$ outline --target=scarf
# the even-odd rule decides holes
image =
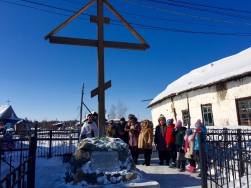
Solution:
[[[189,148],[189,145],[188,136],[186,136],[184,149],[185,153],[187,152],[187,148]]]

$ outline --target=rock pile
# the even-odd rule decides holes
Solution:
[[[94,137],[96,138],[88,138],[81,140],[78,146],[77,150],[72,156],[69,165],[68,164],[65,180],[66,183],[73,183],[73,185],[79,184],[82,185],[97,185],[114,184],[126,182],[139,178],[139,172],[137,171],[127,144],[122,141],[121,139],[117,138],[102,137],[100,138]]]

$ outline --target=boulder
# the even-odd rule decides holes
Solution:
[[[96,138],[88,138],[81,140],[75,153],[73,154],[68,166],[65,175],[65,183],[73,183],[74,185],[80,183],[83,185],[89,184],[90,185],[96,185],[115,184],[123,182],[128,182],[134,179],[139,178],[138,172],[132,158],[129,148],[128,144],[124,143],[121,139],[117,138],[103,137],[99,138],[95,137]]]

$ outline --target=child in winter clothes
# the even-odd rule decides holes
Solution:
[[[197,172],[196,171],[196,167],[194,151],[194,146],[193,133],[191,129],[187,129],[186,131],[186,135],[184,139],[185,139],[184,149],[185,153],[185,158],[187,158],[190,164],[190,166],[188,170],[186,171],[193,173]]]
[[[170,164],[170,168],[174,168],[176,165],[175,166],[176,158],[176,149],[175,142],[176,140],[172,133],[175,126],[173,123],[173,119],[168,119],[166,123],[167,123],[167,129],[165,139],[166,143],[166,147],[169,152],[169,154],[172,160],[172,163]]]
[[[146,119],[142,122],[141,128],[142,128],[139,135],[138,142],[138,148],[139,148],[143,149],[144,153],[144,157],[145,161],[141,164],[144,165],[149,166],[150,164],[151,157],[152,151],[153,134],[153,130],[151,126],[150,128],[150,121]]]
[[[199,153],[199,146],[200,148],[199,143],[198,132],[202,132],[204,137],[204,141],[206,141],[206,136],[207,130],[206,128],[202,123],[200,119],[198,119],[195,124],[196,130],[193,138],[194,140],[194,150],[196,154],[196,160],[198,163],[198,168],[200,168]],[[200,177],[200,174],[197,176]]]
[[[180,169],[178,170],[179,172],[185,171],[186,160],[184,156],[185,154],[183,149],[184,143],[184,138],[186,134],[186,127],[182,127],[182,123],[181,120],[178,120],[175,125],[175,129],[174,127],[172,134],[176,137],[176,143],[175,141],[176,147],[177,156],[176,161],[176,167]]]

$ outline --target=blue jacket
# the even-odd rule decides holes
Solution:
[[[202,132],[204,135],[204,141],[206,141],[206,135],[207,131],[205,126],[203,125],[202,125],[198,128],[201,130],[198,130],[198,132]],[[199,145],[198,134],[194,133],[197,135],[195,137],[194,150],[198,151],[199,149]],[[195,131],[197,132],[197,130]]]

